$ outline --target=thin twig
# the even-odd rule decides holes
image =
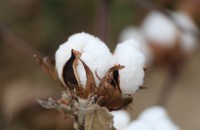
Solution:
[[[170,74],[170,75],[167,81],[166,82],[166,83],[163,87],[161,91],[160,95],[158,99],[157,105],[161,106],[166,107],[169,99],[169,97],[171,97],[172,92],[174,89],[175,88],[174,85],[177,77],[174,77],[174,76]]]
[[[184,64],[184,62],[182,62],[182,63],[177,66],[177,67],[169,69],[169,75],[168,79],[165,83],[165,84],[162,89],[157,102],[157,105],[165,107],[167,106],[169,99],[170,98],[172,93],[175,88],[175,84],[182,71]]]
[[[32,47],[26,42],[22,39],[17,36],[16,34],[11,31],[5,26],[1,23],[0,24],[0,36],[2,40],[6,43],[10,45],[16,49],[20,52],[24,54],[26,56],[32,59],[34,54],[35,54],[40,57],[44,57],[44,54],[40,52]]]
[[[96,21],[98,25],[97,27],[97,31],[98,35],[101,39],[102,40],[105,42],[107,42],[108,38],[109,25],[109,21],[108,17],[109,15],[109,11],[110,1],[112,0],[98,0],[97,6],[98,4],[97,11],[97,21]]]

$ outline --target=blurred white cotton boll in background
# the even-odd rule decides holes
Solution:
[[[114,118],[113,122],[114,120],[114,126],[116,129],[117,130],[121,130],[126,127],[127,127],[130,122],[130,120],[131,120],[129,115],[126,111],[122,110],[117,110],[119,111],[112,111],[111,113],[113,114]]]
[[[157,11],[152,11],[147,15],[142,24],[141,28],[143,32],[145,37],[152,42],[155,42],[153,43],[158,44],[164,47],[172,47],[176,42],[178,33],[177,29],[175,25],[168,17],[161,13]]]
[[[155,130],[153,129],[152,129],[150,125],[146,125],[145,122],[139,121],[137,121],[137,120],[132,122],[125,128],[120,130]]]
[[[119,40],[120,42],[124,42],[123,41],[132,39],[135,40],[139,43],[141,50],[142,53],[144,54],[145,58],[147,64],[150,64],[152,61],[152,53],[144,36],[144,35],[139,27],[129,26],[131,27],[127,27],[120,33]]]
[[[177,43],[177,39],[178,41],[179,39],[180,45],[185,53],[189,53],[193,51],[196,47],[198,42],[198,38],[196,37],[195,33],[198,34],[199,32],[199,30],[197,26],[190,16],[187,13],[179,11],[175,12],[169,12],[172,17],[173,18],[170,18],[161,13],[157,11],[153,11],[148,14],[144,20],[141,28],[143,33],[146,38],[155,44],[158,44],[163,46],[164,47],[170,47]],[[179,27],[184,30],[179,30],[179,28],[177,27]]]
[[[185,32],[181,34],[180,37],[181,41],[180,39],[181,45],[181,46],[184,52],[189,53],[193,52],[198,45],[198,40],[193,34],[186,32]]]
[[[147,109],[140,114],[139,119],[140,120],[141,120],[151,125],[153,129],[151,130],[180,130],[180,128],[173,123],[169,117],[166,111],[163,107],[155,106],[156,107],[152,107]]]
[[[155,106],[155,107],[148,108],[141,113],[138,119],[132,122],[124,129],[122,130],[180,130],[180,128],[172,122],[167,113],[165,109],[162,107]]]
[[[197,47],[198,43],[199,42],[197,36],[193,33],[199,33],[199,30],[197,26],[190,16],[185,13],[181,11],[177,12],[172,13],[173,19],[173,20],[184,30],[180,32],[180,40],[181,46],[184,52],[189,53],[190,53]]]
[[[151,122],[149,123],[153,124],[161,120],[162,119],[168,118],[167,114],[164,108],[160,107],[153,107],[149,108],[145,110],[140,114],[139,119],[144,120],[142,121]]]
[[[78,33],[73,35],[69,37],[68,41],[64,43],[61,45],[60,46],[56,52],[55,57],[56,63],[56,67],[59,79],[63,82],[62,72],[65,64],[67,62],[71,56],[71,50],[73,49],[78,51],[81,53],[81,57],[80,57],[89,67],[93,73],[94,74],[96,69],[97,71],[99,76],[102,77],[104,76],[107,71],[113,64],[111,61],[112,57],[112,55],[106,45],[100,40],[98,38],[86,33],[82,32],[83,33]],[[77,69],[78,75],[80,79],[82,85],[84,88],[86,81],[86,74],[83,66],[79,60],[77,67]],[[94,76],[97,85],[99,84],[99,80]]]
[[[197,26],[190,16],[186,14],[187,13],[180,11],[176,11],[178,12],[173,12],[172,14],[173,20],[175,20],[178,25],[186,30],[190,30],[196,32],[198,32],[199,31]]]
[[[116,49],[115,49],[113,57],[114,57],[114,63],[117,64],[124,65],[125,67],[125,68],[119,71],[120,77],[120,87],[122,91],[122,94],[131,94],[135,93],[138,88],[143,84],[144,73],[145,59],[143,54],[141,53],[139,44],[136,41],[132,40],[128,40],[126,41],[121,43],[117,45]]]

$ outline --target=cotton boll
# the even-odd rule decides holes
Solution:
[[[112,64],[111,62],[112,56],[109,50],[105,44],[97,38],[89,34],[82,32],[83,33],[78,33],[73,35],[70,37],[69,37],[68,41],[64,43],[61,45],[60,46],[56,52],[55,56],[56,62],[56,67],[59,79],[64,83],[63,80],[62,74],[63,68],[65,64],[69,59],[71,56],[71,50],[73,49],[78,51],[81,53],[81,57],[80,57],[90,68],[94,75],[96,69],[98,71],[98,75],[101,77],[103,77],[108,69],[110,68]],[[86,81],[86,76],[84,68],[81,63],[80,60],[77,66],[77,70],[79,78],[80,78],[81,84],[84,88]],[[95,75],[95,78],[96,84],[100,84],[99,83]]]
[[[183,51],[187,53],[192,53],[190,52],[194,51],[198,44],[198,41],[196,37],[192,34],[187,32],[183,32],[180,36],[181,48],[182,46]]]
[[[199,32],[197,25],[195,23],[189,15],[184,12],[179,11],[177,12],[173,12],[172,15],[173,19],[175,20],[178,25],[186,30],[191,30],[195,32]]]
[[[167,119],[162,119],[162,121],[159,121],[161,122],[155,124],[154,126],[154,130],[180,130],[180,128],[175,125],[170,119],[166,118]]]
[[[157,11],[152,11],[154,12],[149,13],[147,17],[145,18],[143,23],[142,26],[142,30],[145,36],[149,40],[164,47],[172,47],[176,41],[176,39],[178,32],[176,26],[174,24],[168,17]]]
[[[86,44],[87,44],[87,40],[91,38],[92,36],[89,35],[85,33],[78,33],[80,34],[75,34],[70,37],[69,37],[68,41],[60,45],[56,52],[55,56],[56,66],[57,71],[59,79],[62,81],[63,81],[62,75],[62,71],[65,64],[69,59],[71,56],[71,49],[74,49],[78,51],[82,52],[82,47],[83,49]]]
[[[147,42],[144,36],[144,35],[139,27],[129,26],[131,27],[126,27],[121,33],[119,37],[119,41],[122,42],[126,40],[132,39],[136,40],[139,44],[141,49],[141,51],[144,55],[146,60],[146,63],[149,64],[152,62],[152,53],[150,47],[149,47]]]
[[[182,12],[176,12],[172,13],[173,18],[178,25],[183,29],[185,30],[183,31],[181,31],[180,36],[180,40],[181,46],[184,52],[189,53],[193,51],[197,46],[198,42],[198,38],[192,33],[199,33],[199,30],[197,26],[191,18],[186,13]]]
[[[126,127],[127,127],[130,122],[130,117],[128,113],[126,111],[122,110],[117,110],[119,111],[112,111],[111,113],[113,114],[114,118],[113,122],[114,120],[114,126],[117,130],[121,130]]]
[[[153,108],[149,108],[145,110],[140,114],[139,119],[144,121],[149,122],[152,124],[153,124],[163,119],[163,118],[167,118],[167,114],[164,108],[160,107],[151,107]]]
[[[152,129],[150,125],[148,125],[144,122],[140,121],[134,121],[130,123],[126,128],[122,129],[123,130],[155,130],[153,129]]]
[[[122,130],[180,130],[180,128],[173,123],[169,117],[165,109],[164,108],[155,106],[147,109],[142,112],[137,120],[133,121],[124,129]]]
[[[105,44],[98,39],[96,38],[88,41],[88,44],[84,47],[83,52],[81,56],[81,58],[89,67],[93,73],[94,75],[95,73],[96,69],[98,74],[101,78],[104,76],[108,69],[112,67],[113,63],[112,62],[112,56],[109,50]],[[77,68],[78,72],[81,82],[81,84],[85,84],[86,82],[85,71],[82,65],[83,64],[78,64]],[[97,86],[99,83],[99,81],[96,76],[94,76]]]
[[[137,40],[137,38],[141,39],[139,38],[140,36],[139,37],[140,34],[141,33],[139,28],[138,27],[130,26],[125,28],[124,28],[120,34],[119,39],[120,42],[122,42],[126,40],[133,39]]]
[[[119,71],[120,77],[120,87],[122,91],[122,94],[132,94],[143,84],[144,72],[143,68],[144,68],[145,63],[145,59],[143,54],[141,53],[139,45],[136,41],[132,40],[128,40],[124,42],[119,44],[118,44],[115,50],[113,57],[114,57],[114,61],[116,64],[120,64],[125,66],[125,68]]]
[[[169,117],[166,111],[163,107],[161,107],[155,106],[157,107],[152,107],[147,109],[141,113],[138,120],[145,122],[153,128],[153,130],[180,130],[180,128],[173,123]]]

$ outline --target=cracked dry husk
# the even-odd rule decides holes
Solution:
[[[49,100],[45,102],[46,101],[36,100],[45,108],[52,109],[52,108],[60,111],[66,115],[72,115],[74,118],[74,128],[78,130],[78,129],[83,130],[93,130],[91,129],[100,130],[114,130],[113,123],[113,115],[108,111],[118,110],[126,106],[132,102],[132,96],[127,94],[122,96],[122,93],[119,84],[119,71],[125,67],[120,65],[116,65],[110,68],[102,79],[98,75],[96,71],[95,75],[99,79],[100,83],[98,87],[96,86],[94,76],[92,72],[85,62],[80,59],[80,53],[72,49],[70,59],[66,63],[63,68],[63,76],[64,82],[59,81],[65,89],[62,95],[61,99],[55,100],[49,98]],[[47,56],[43,59],[35,56],[35,57],[38,62],[42,67],[53,79],[58,81],[57,74],[55,68],[54,62],[49,62],[51,61]],[[84,67],[87,79],[85,87],[81,86],[79,77],[78,76],[76,68],[78,60],[80,61]]]
[[[44,101],[37,99],[38,103],[43,107],[49,109],[55,109],[59,111],[65,115],[70,115],[74,117],[74,129],[79,130],[115,130],[115,128],[113,126],[113,116],[106,107],[100,107],[97,103],[96,105],[95,100],[96,96],[93,96],[87,99],[77,98],[76,100],[72,100],[73,97],[70,95],[71,94],[66,92],[62,94],[62,98],[58,100],[54,100],[50,98],[49,97],[48,101]]]

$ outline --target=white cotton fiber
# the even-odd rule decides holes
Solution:
[[[197,46],[198,42],[199,42],[197,37],[196,37],[194,33],[199,33],[199,30],[197,26],[194,22],[191,17],[187,14],[183,12],[176,12],[172,13],[173,18],[175,21],[184,31],[181,31],[180,34],[180,40],[181,46],[184,51],[184,52],[189,53],[193,51]]]
[[[136,41],[132,40],[128,40],[119,44],[118,44],[114,52],[114,63],[117,64],[124,65],[125,67],[125,68],[119,71],[120,77],[120,87],[122,91],[122,94],[132,94],[143,84],[144,72],[143,68],[144,68],[145,63],[145,59],[143,54],[141,53],[139,45]]]
[[[153,107],[149,108],[145,110],[140,114],[139,119],[140,120],[144,120],[142,121],[148,122],[152,124],[157,124],[155,123],[160,121],[160,120],[168,118],[167,114],[165,109],[161,107]]]
[[[175,20],[178,25],[186,30],[191,30],[195,32],[198,32],[199,31],[197,26],[190,16],[184,12],[178,11],[177,12],[173,12],[172,15],[173,19]]]
[[[132,122],[125,128],[120,130],[155,130],[151,128],[151,126],[145,124],[145,122],[139,121],[137,121],[137,120]]]
[[[184,52],[189,53],[193,52],[196,48],[198,44],[198,38],[196,38],[193,34],[186,32],[182,33],[181,33],[180,37],[181,41],[181,46]]]
[[[130,122],[130,117],[128,113],[126,111],[122,110],[117,110],[119,111],[112,111],[111,113],[113,114],[114,118],[114,124],[113,124],[116,129],[116,130],[120,130],[126,127],[127,127]]]
[[[139,119],[140,120],[147,123],[147,124],[151,125],[153,129],[152,130],[180,130],[180,128],[175,125],[171,120],[168,115],[166,111],[163,107],[155,106],[156,107],[152,107],[147,109],[140,114]]]
[[[172,122],[167,113],[165,109],[162,107],[154,106],[156,107],[152,107],[145,110],[141,113],[138,119],[132,122],[124,129],[121,130],[180,130],[180,128]]]
[[[102,77],[104,76],[107,71],[112,65],[110,59],[112,59],[112,56],[109,50],[105,44],[101,41],[98,38],[86,33],[82,32],[83,33],[78,33],[73,35],[69,37],[68,41],[64,43],[61,45],[60,46],[56,52],[55,56],[56,62],[56,67],[58,74],[59,79],[63,82],[62,72],[65,64],[69,59],[71,56],[71,49],[73,49],[78,51],[81,53],[81,57],[80,57],[89,67],[93,73],[94,74],[96,69],[97,71],[99,76]],[[82,86],[85,87],[86,80],[86,76],[84,68],[80,61],[79,62],[77,66],[77,70]],[[94,76],[97,85],[99,84],[99,80]]]
[[[135,40],[139,43],[141,50],[142,53],[144,54],[145,58],[147,64],[150,64],[152,60],[152,53],[147,41],[146,40],[144,35],[139,27],[129,26],[131,27],[126,27],[121,33],[119,37],[119,41],[122,42],[126,40],[130,40],[131,39]]]
[[[142,27],[141,27],[144,34],[147,39],[164,47],[169,47],[173,46],[176,40],[176,39],[178,32],[176,26],[174,24],[168,17],[161,13],[157,11],[153,11],[147,15],[143,22]]]

